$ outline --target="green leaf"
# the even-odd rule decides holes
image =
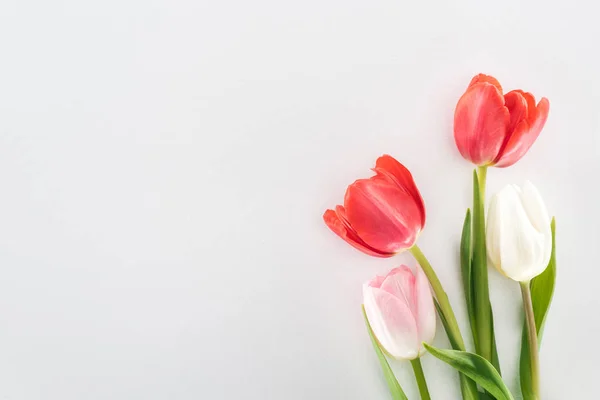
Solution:
[[[450,329],[447,321],[441,309],[441,307],[439,303],[435,297],[432,299],[434,300],[434,304],[441,321],[444,328],[447,332]],[[456,341],[455,341],[453,336],[449,335],[448,334],[448,338],[452,347],[455,348],[460,348],[460,347]]]
[[[487,393],[482,392],[478,394],[480,395],[479,400],[494,400],[494,397],[493,397]]]
[[[393,400],[408,400],[389,365],[388,361],[382,351],[369,323],[363,305],[362,309],[363,315],[372,344],[380,362],[382,370]]]
[[[531,292],[537,331],[538,335],[538,343],[540,342],[547,313],[551,303],[554,291],[556,275],[556,261],[555,222],[555,218],[553,218],[551,223],[552,241],[552,248],[551,257],[548,266],[544,272],[532,280],[531,285]]]
[[[551,223],[552,237],[552,251],[550,260],[548,266],[543,273],[534,278],[531,283],[531,291],[536,328],[538,336],[538,346],[541,341],[545,319],[553,296],[556,276],[556,253],[555,230],[555,219],[553,218]],[[531,377],[531,370],[529,352],[529,342],[527,338],[527,328],[525,323],[523,327],[520,361],[520,376],[521,390],[524,400],[536,399],[533,392]]]
[[[479,400],[479,395],[481,394],[477,389],[475,382],[464,374],[459,374],[461,391],[463,400]]]
[[[479,400],[479,393],[476,386],[473,381],[463,374],[459,374],[461,390],[462,394],[463,400]],[[445,330],[448,331],[448,324],[446,319],[441,311],[438,301],[434,297],[434,303],[439,316]],[[448,337],[453,348],[458,348],[456,343],[453,340],[453,338],[450,334]]]
[[[475,347],[479,349],[477,330],[473,291],[473,285],[472,250],[472,233],[471,214],[470,209],[467,209],[462,230],[460,251],[461,267],[461,272],[463,283],[463,290],[464,290],[470,324]],[[493,318],[490,321],[491,325],[490,329],[492,341],[492,364],[500,374],[500,367],[496,345]],[[493,315],[492,309],[490,303],[489,314]],[[475,186],[476,190],[478,190],[478,186]]]
[[[494,325],[493,317],[491,320],[491,324],[492,346],[492,364],[501,376],[501,371],[498,353],[497,350]],[[490,303],[490,315],[493,315],[493,312]]]
[[[492,364],[479,355],[463,351],[439,349],[431,346],[424,343],[424,345],[431,355],[445,362],[460,372],[466,375],[472,379],[498,400],[514,400],[512,395],[504,383],[501,377]]]
[[[460,250],[461,272],[463,283],[463,287],[471,329],[474,341],[476,342],[477,338],[475,311],[473,301],[473,286],[471,258],[472,253],[471,236],[471,214],[470,209],[467,209],[462,230]]]

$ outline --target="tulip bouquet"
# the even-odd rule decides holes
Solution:
[[[539,135],[548,117],[549,103],[544,97],[536,104],[534,96],[521,90],[514,90],[504,94],[499,82],[491,76],[481,74],[474,77],[456,105],[454,121],[454,138],[460,154],[476,166],[473,175],[473,210],[467,209],[463,227],[460,251],[460,268],[474,349],[467,349],[460,329],[447,295],[433,268],[416,242],[425,225],[426,213],[424,202],[409,170],[391,156],[385,155],[376,159],[373,177],[357,180],[348,187],[342,204],[324,212],[323,218],[327,226],[336,234],[358,250],[375,257],[391,257],[407,249],[417,261],[415,269],[402,265],[392,270],[385,277],[377,276],[363,285],[363,312],[367,328],[393,399],[407,399],[390,367],[388,358],[411,361],[421,399],[431,399],[419,358],[427,352],[457,370],[463,399],[474,400],[500,399],[509,400],[514,398],[502,379],[488,285],[488,261],[505,276],[519,283],[522,292],[524,316],[520,363],[520,380],[523,399],[540,400],[538,351],[544,322],[553,295],[555,276],[555,226],[537,189],[528,181],[522,187],[508,185],[491,198],[486,219],[485,210],[485,188],[488,167],[507,168],[523,157]],[[453,349],[441,349],[431,346],[436,328],[437,313]]]

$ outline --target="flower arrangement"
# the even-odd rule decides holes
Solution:
[[[556,269],[555,254],[555,222],[550,217],[540,193],[528,180],[523,186],[509,185],[491,197],[487,217],[485,213],[487,167],[505,168],[517,163],[527,152],[542,131],[549,113],[549,101],[543,97],[537,104],[533,95],[521,90],[513,90],[505,94],[499,82],[491,76],[480,74],[474,77],[457,103],[454,118],[454,139],[460,154],[474,165],[472,210],[467,209],[462,231],[460,251],[460,268],[474,349],[467,349],[451,305],[439,279],[417,242],[425,227],[426,213],[424,202],[409,170],[390,155],[383,155],[376,160],[373,177],[357,180],[348,186],[342,205],[325,211],[322,219],[335,234],[363,253],[376,257],[391,257],[408,249],[419,264],[413,269],[405,265],[392,269],[385,277],[377,276],[363,285],[363,309],[366,325],[393,399],[407,399],[390,367],[388,358],[411,361],[421,399],[431,399],[420,359],[427,352],[457,370],[463,400],[515,399],[502,378],[494,331],[493,311],[489,296],[488,262],[505,276],[519,284],[523,300],[524,317],[520,362],[520,377],[522,396],[525,400],[540,400],[542,391],[539,382],[540,367],[538,354],[543,325],[553,294]],[[452,349],[440,349],[431,345],[436,329],[436,313],[444,327]]]

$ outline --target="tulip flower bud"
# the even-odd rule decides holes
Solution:
[[[551,221],[542,198],[533,184],[527,181],[522,189],[515,185],[508,185],[492,197],[487,218],[487,252],[490,260],[499,271],[511,279],[521,282],[527,282],[544,271],[548,265],[550,259],[552,246]]]
[[[331,230],[351,245],[365,253],[377,257],[390,257],[397,253],[410,248],[414,245],[425,224],[425,209],[423,200],[408,169],[388,154],[377,159],[374,170],[376,175],[366,179],[360,179],[348,186],[344,200],[344,205],[339,205],[326,211],[323,216],[324,221]]]
[[[431,343],[435,335],[436,323],[436,313],[428,281],[422,269],[418,265],[415,275],[408,266],[401,266],[390,271],[385,277],[378,276],[363,285],[364,306],[365,312],[374,334],[381,346],[393,357],[397,359],[411,360],[421,356],[426,352],[422,342]]]
[[[514,90],[504,94],[502,87],[496,79],[490,76],[479,74],[473,78],[468,88],[458,102],[455,110],[454,123],[454,135],[456,144],[462,156],[476,165],[485,166],[507,167],[515,163],[525,155],[537,138],[545,124],[549,111],[549,101],[544,97],[536,104],[535,97],[530,93],[519,90]]]

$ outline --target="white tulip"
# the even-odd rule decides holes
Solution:
[[[550,260],[552,244],[551,227],[551,221],[542,198],[533,184],[527,180],[521,189],[516,185],[508,185],[492,197],[487,218],[487,229],[486,236],[488,257],[495,267],[502,273],[511,279],[521,282],[527,282],[544,271]]]

